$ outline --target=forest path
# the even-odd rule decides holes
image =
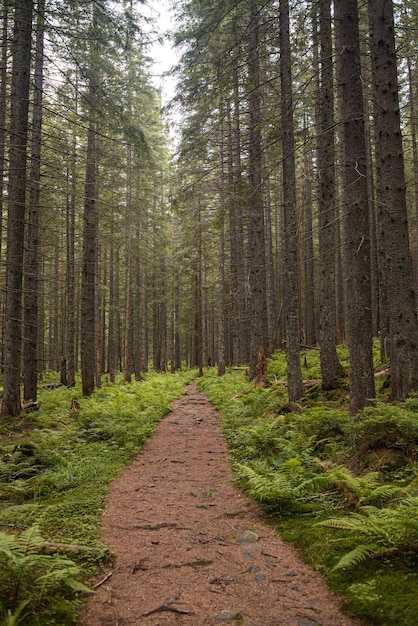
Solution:
[[[342,614],[340,600],[332,594],[319,574],[302,562],[292,547],[284,543],[263,520],[258,507],[233,486],[226,446],[220,430],[220,416],[192,382],[186,396],[174,402],[172,410],[160,423],[155,433],[132,464],[112,483],[103,520],[102,541],[117,554],[110,577],[98,587],[83,609],[80,623],[84,626],[168,625],[195,626],[225,623],[253,626],[352,626],[361,623]]]

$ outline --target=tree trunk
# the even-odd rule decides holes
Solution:
[[[83,395],[90,395],[94,390],[95,384],[96,364],[97,298],[96,299],[98,247],[98,213],[97,206],[98,184],[98,158],[99,140],[97,116],[97,91],[100,80],[99,75],[99,55],[97,34],[100,6],[93,3],[92,12],[91,35],[89,57],[88,125],[87,138],[86,165],[83,226],[83,249],[81,299],[81,363],[82,391]]]
[[[115,383],[116,379],[117,361],[117,318],[118,294],[116,288],[116,268],[118,260],[115,250],[119,246],[112,239],[110,245],[110,257],[109,280],[109,302],[108,325],[107,356],[107,366],[111,383]]]
[[[347,335],[350,357],[350,410],[353,415],[364,407],[375,395],[372,349],[372,335],[369,212],[362,86],[360,64],[357,0],[340,0],[334,4],[336,27],[336,47],[339,115],[342,128],[342,149],[341,156],[344,271],[347,324]]]
[[[33,2],[26,0],[15,0],[12,81],[10,127],[9,177],[6,265],[6,294],[5,317],[3,373],[3,391],[1,415],[17,416],[21,411],[20,398],[21,351],[22,343],[22,299],[23,253],[26,198],[28,118],[30,79],[31,42]]]
[[[229,202],[229,220],[231,295],[231,327],[230,331],[232,343],[230,360],[237,364],[245,362],[248,351],[247,327],[245,322],[246,316],[246,296],[244,287],[245,281],[245,261],[243,257],[244,244],[243,221],[242,176],[241,151],[241,131],[239,85],[238,69],[234,67],[234,94],[233,111],[229,113],[228,131],[229,135],[229,180],[231,191]]]
[[[317,140],[318,201],[319,253],[319,330],[320,358],[323,389],[330,389],[334,387],[339,364],[336,348],[337,341],[336,300],[336,216],[335,150],[334,125],[334,94],[331,7],[331,0],[320,0],[319,5],[320,62],[319,73],[319,90],[317,102],[319,126]]]
[[[224,135],[221,117],[219,132],[219,222],[218,226],[219,230],[218,241],[218,277],[219,282],[218,301],[218,335],[217,339],[218,351],[218,376],[223,376],[225,373],[226,350],[225,349],[225,235],[224,231],[225,209],[225,195],[224,191],[225,183],[224,160]]]
[[[418,273],[417,269],[418,263],[418,156],[417,133],[417,125],[416,121],[417,115],[415,104],[414,85],[413,75],[410,56],[407,56],[408,80],[409,103],[410,121],[410,129],[413,154],[414,189],[414,201],[415,231],[414,235],[415,243],[415,274],[416,286],[418,283]]]
[[[250,379],[255,379],[257,375],[258,354],[261,347],[265,349],[267,318],[266,287],[266,262],[264,212],[262,188],[261,98],[259,46],[259,16],[255,0],[250,1],[249,50],[248,72],[249,76],[249,95],[248,99],[249,113],[249,153],[248,176],[250,185],[248,237],[249,262],[248,273],[249,291],[250,337],[249,372]]]
[[[125,245],[126,245],[125,262],[125,330],[124,361],[124,381],[130,383],[132,379],[132,375],[134,368],[134,330],[133,307],[132,262],[131,258],[132,256],[131,246],[132,239],[131,234],[133,226],[132,221],[132,146],[128,143],[127,149],[126,198]]]
[[[31,153],[29,210],[26,242],[27,240],[24,270],[24,329],[23,362],[24,401],[37,401],[37,377],[38,361],[37,357],[38,337],[38,280],[39,274],[38,261],[39,235],[38,231],[41,166],[42,99],[43,81],[43,61],[45,18],[45,0],[38,0],[37,8],[36,51],[34,77],[33,112],[32,117],[32,138]]]
[[[390,344],[389,348],[391,372],[391,395],[393,400],[404,400],[410,391],[418,388],[418,325],[416,296],[409,242],[403,151],[400,124],[399,96],[394,31],[393,5],[390,0],[369,0],[369,18],[371,41],[373,86],[376,109],[375,114],[375,126],[379,150],[376,156],[379,167],[380,184],[382,192],[378,200],[378,233],[380,241],[379,249],[381,254],[382,279],[386,288],[386,302]]]
[[[142,261],[140,268],[141,286],[141,295],[140,318],[140,372],[145,374],[148,370],[148,303],[147,280],[147,267],[145,257]]]
[[[4,186],[3,182],[5,178],[5,165],[6,143],[6,124],[7,102],[7,83],[8,55],[9,49],[8,44],[9,14],[9,3],[7,0],[3,2],[3,19],[2,38],[1,59],[0,82],[0,175],[1,179],[0,190],[0,215],[3,216],[4,204]],[[0,220],[0,257],[2,252],[3,228],[3,220]],[[3,297],[1,295],[1,303]],[[2,310],[2,305],[0,304]]]
[[[304,260],[304,275],[305,279],[304,290],[304,319],[305,345],[313,346],[317,343],[316,322],[315,273],[314,240],[313,242],[313,217],[312,194],[312,186],[311,181],[313,176],[312,169],[312,162],[310,154],[310,147],[306,146],[304,152],[304,173],[302,194],[303,200],[303,219],[302,223]]]
[[[295,401],[302,397],[304,392],[303,387],[300,360],[300,322],[299,265],[296,203],[296,183],[294,149],[293,107],[289,14],[289,0],[280,0],[279,6],[280,14],[280,34],[279,38],[280,48],[281,97],[283,172],[284,237],[284,297],[286,324],[286,355],[288,374],[288,393],[290,401]]]
[[[82,288],[81,315],[81,359],[82,391],[83,395],[89,395],[94,391],[96,366],[96,272],[97,250],[98,221],[97,206],[97,183],[96,179],[97,169],[98,136],[95,123],[91,121],[88,132],[84,214],[83,243]]]
[[[67,386],[72,389],[75,385],[76,359],[76,282],[75,259],[76,214],[77,196],[77,151],[78,137],[76,129],[74,129],[71,141],[70,156],[67,174],[67,185],[66,228],[66,336],[65,344],[66,348],[67,374]],[[77,115],[78,109],[78,72],[75,81],[75,97],[74,110]]]

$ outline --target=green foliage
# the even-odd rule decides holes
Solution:
[[[331,586],[347,597],[347,609],[377,624],[411,626],[416,623],[418,584],[416,565],[418,561],[417,507],[418,489],[417,453],[418,433],[418,400],[412,395],[402,406],[377,402],[352,419],[348,412],[324,395],[321,402],[303,399],[296,405],[287,405],[286,390],[278,381],[285,378],[284,355],[275,354],[269,363],[270,386],[265,389],[256,389],[248,383],[242,371],[230,371],[221,379],[211,370],[198,380],[198,387],[207,394],[221,412],[224,432],[231,453],[236,479],[249,495],[262,503],[286,539],[295,543],[307,561],[326,576]],[[315,377],[315,355],[309,351],[307,359],[310,370],[306,377]],[[347,348],[339,348],[339,356],[344,368],[348,365]],[[375,367],[382,368],[377,341],[374,348]]]
[[[380,509],[372,506],[362,507],[361,512],[352,514],[345,518],[332,518],[322,523],[330,527],[352,531],[355,536],[355,540],[358,544],[355,549],[344,555],[335,566],[336,569],[353,567],[372,554],[376,556],[381,556],[395,552],[406,551],[418,551],[418,498],[414,497],[404,498],[396,507]]]
[[[391,448],[408,453],[415,454],[418,441],[418,416],[415,411],[409,409],[408,403],[403,407],[379,403],[372,407],[368,407],[361,412],[356,423],[354,432],[356,440],[356,444],[361,450],[383,448]]]
[[[73,561],[63,556],[44,553],[45,549],[45,542],[37,526],[32,526],[18,535],[11,535],[0,532],[0,599],[5,615],[5,624],[18,624],[33,618],[44,606],[48,602],[50,597],[62,591],[63,587],[73,592],[87,592],[91,591],[79,579],[80,569]]]
[[[299,501],[301,482],[303,479],[303,467],[301,461],[295,458],[291,458],[283,462],[277,470],[273,471],[265,464],[261,461],[251,467],[247,465],[237,465],[236,470],[237,477],[248,493],[253,498],[268,505],[276,511],[283,511],[287,512],[301,509]]]
[[[61,625],[75,623],[77,602],[74,592],[84,588],[80,574],[82,570],[83,579],[90,577],[106,557],[106,552],[78,552],[72,557],[74,561],[55,555],[42,554],[44,540],[98,547],[99,518],[109,483],[141,448],[144,442],[153,432],[161,418],[170,410],[170,402],[182,394],[195,372],[187,371],[172,375],[150,374],[143,381],[124,385],[110,385],[97,390],[88,398],[79,398],[79,410],[70,411],[71,400],[81,390],[62,387],[40,389],[41,410],[13,424],[4,423],[0,432],[0,526],[14,535],[0,535],[0,597],[4,610],[4,623]],[[11,593],[10,580],[23,581],[15,575],[18,570],[21,577],[33,577],[34,583],[22,583]],[[28,551],[24,556],[14,547],[22,543]],[[36,603],[36,617],[32,611]]]

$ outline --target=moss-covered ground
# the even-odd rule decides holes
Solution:
[[[170,402],[185,392],[185,386],[197,373],[190,370],[173,374],[149,374],[142,381],[129,384],[106,385],[95,391],[90,398],[82,398],[79,386],[73,388],[41,386],[39,396],[40,410],[0,423],[0,625],[28,624],[35,626],[76,624],[79,598],[88,591],[84,585],[111,555],[99,542],[100,517],[109,483],[131,460],[154,431],[161,418],[170,410]]]
[[[250,385],[243,370],[231,369],[220,379],[214,369],[206,371],[198,384],[222,414],[223,426],[237,482],[254,498],[261,502],[269,519],[286,540],[294,544],[304,559],[324,575],[331,587],[345,598],[347,610],[376,624],[413,626],[417,623],[418,591],[418,398],[410,397],[403,405],[387,403],[386,375],[377,377],[378,400],[353,419],[348,411],[348,381],[341,380],[340,388],[324,393],[318,384],[310,388],[300,402],[289,405],[285,386],[286,368],[284,355],[277,352],[269,362],[267,387],[258,389]],[[310,351],[301,357],[304,380],[319,379],[318,351]],[[341,363],[347,368],[347,351],[340,348]],[[376,372],[384,369],[376,352],[375,360]]]

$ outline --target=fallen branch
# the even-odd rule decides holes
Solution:
[[[303,380],[303,386],[307,388],[309,388],[313,386],[321,384],[322,380],[320,379],[313,379],[311,380]],[[288,383],[287,380],[277,380],[278,379],[274,380],[275,385],[276,384],[287,386]]]
[[[386,368],[384,369],[379,371],[374,374],[375,379],[376,378],[383,375],[391,373],[390,372],[390,368]]]
[[[182,610],[171,605],[180,599],[180,594],[177,594],[156,607],[139,615],[135,618],[137,619],[151,615],[156,613],[165,611],[172,612],[179,614],[192,614],[191,612]]]
[[[106,582],[113,574],[113,572],[109,572],[106,576],[97,583],[95,584],[93,588],[96,589]]]
[[[26,412],[30,412],[34,411],[39,410],[40,406],[40,403],[31,399],[25,402],[21,403],[21,407],[22,411]]]

